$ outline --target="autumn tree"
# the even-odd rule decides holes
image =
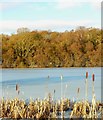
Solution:
[[[0,46],[2,43],[2,52],[2,59],[0,58],[2,61],[2,66],[5,68],[33,68],[37,67],[41,68],[50,67],[98,67],[102,66],[103,61],[102,63],[101,57],[102,53],[101,47],[103,43],[103,39],[101,39],[101,29],[91,28],[80,27],[74,30],[62,32],[42,31],[36,31],[38,30],[32,31],[30,32],[28,28],[21,28],[16,31],[18,31],[17,33],[19,34],[15,34],[9,35],[11,36],[1,34],[0,36],[2,40],[2,42],[0,42]]]

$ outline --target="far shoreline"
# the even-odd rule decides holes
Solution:
[[[45,66],[45,68],[41,67],[42,68],[38,67],[40,68],[36,67],[38,68],[34,67],[36,68],[4,68],[0,67],[0,69],[15,69],[13,70],[20,69],[73,69],[74,68],[74,69],[78,68],[76,69],[81,68],[86,68],[84,69],[88,68],[92,69],[93,68],[103,68],[103,66],[99,67],[95,66],[97,67],[51,67],[46,68]]]

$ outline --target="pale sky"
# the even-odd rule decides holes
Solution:
[[[101,0],[1,0],[0,5],[0,33],[10,34],[12,33],[16,33],[16,31],[18,28],[25,27],[29,28],[31,30],[43,30],[62,31],[69,30],[77,28],[79,26],[92,27],[101,28]]]

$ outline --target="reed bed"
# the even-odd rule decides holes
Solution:
[[[0,99],[0,118],[4,118],[19,119],[43,119],[60,118],[64,119],[65,117],[65,112],[67,113],[70,119],[78,118],[89,119],[87,118],[94,119],[99,119],[97,118],[103,119],[103,103],[96,101],[96,99],[94,87],[95,76],[93,73],[92,78],[92,100],[91,104],[88,100],[88,72],[86,72],[85,89],[85,99],[80,101],[81,100],[78,100],[74,102],[67,98],[62,98],[62,95],[60,100],[53,100],[53,99],[50,93],[48,95],[45,99],[39,100],[41,99],[34,99],[36,100],[31,99],[27,102],[23,100],[17,98],[13,99],[5,99],[3,97],[1,101]],[[18,94],[19,96],[19,92],[20,90],[18,85],[16,85],[16,91]],[[63,76],[61,76],[61,88],[62,86],[62,82]],[[79,97],[79,93],[80,89],[78,88],[77,93]]]
[[[87,101],[79,101],[74,103],[72,102],[68,99],[64,99],[56,101],[55,101],[48,99],[41,100],[37,99],[36,100],[30,99],[31,100],[27,103],[23,100],[21,100],[17,98],[13,99],[10,99],[12,100],[6,99],[2,99],[0,102],[0,118],[16,118],[20,119],[27,118],[25,119],[30,118],[34,119],[34,118],[38,119],[54,118],[65,118],[64,113],[67,112],[68,112],[68,115],[70,111],[70,118],[102,118],[103,116],[103,104],[99,102],[96,102],[94,107],[94,102],[90,103]]]

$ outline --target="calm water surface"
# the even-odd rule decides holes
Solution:
[[[70,98],[72,101],[73,99],[76,100],[77,98],[77,89],[80,88],[80,91],[78,99],[85,99],[85,74],[87,70],[89,72],[88,85],[88,98],[90,102],[92,98],[92,75],[94,72],[95,76],[95,90],[96,98],[97,100],[101,100],[101,68],[56,68],[52,68],[50,69],[4,69],[0,70],[0,76],[2,76],[0,79],[0,91],[3,91],[1,92],[0,93],[0,99],[3,95],[3,97],[8,98],[14,98],[18,96],[19,98],[28,99],[31,97],[35,99],[36,98],[40,98],[42,99],[47,96],[48,93],[52,93],[51,94],[54,99],[59,99],[62,97],[60,96]],[[20,88],[20,92],[19,97],[15,89],[15,85],[18,84],[19,84]],[[60,76],[62,75],[63,76],[62,83],[60,77]],[[55,93],[54,95],[54,91],[55,89]]]

